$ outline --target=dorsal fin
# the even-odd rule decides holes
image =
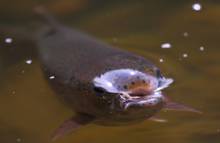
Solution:
[[[54,30],[60,29],[58,28],[61,27],[61,24],[57,21],[55,17],[46,10],[47,9],[42,6],[38,6],[34,8],[34,12],[47,24]]]

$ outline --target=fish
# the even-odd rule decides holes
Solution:
[[[40,30],[36,36],[36,41],[40,58],[42,69],[49,84],[58,96],[74,111],[75,115],[74,115],[65,121],[56,129],[52,135],[52,139],[55,140],[65,135],[77,130],[81,127],[92,123],[105,126],[117,126],[133,124],[147,120],[164,121],[155,117],[157,113],[164,109],[169,110],[173,110],[188,111],[197,113],[201,113],[201,112],[191,107],[178,103],[174,102],[161,91],[170,86],[174,81],[174,79],[163,76],[159,68],[145,58],[136,54],[130,52],[110,45],[99,40],[90,35],[64,25],[60,23],[42,7],[39,7],[34,10],[44,21],[47,28]],[[51,79],[47,77],[54,77]]]

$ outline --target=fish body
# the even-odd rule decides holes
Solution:
[[[67,101],[71,107],[77,112],[91,114],[98,116],[103,117],[103,114],[109,114],[110,117],[112,111],[109,108],[109,106],[101,97],[96,95],[92,82],[95,77],[105,73],[106,72],[111,70],[124,69],[133,69],[144,72],[151,71],[156,67],[144,58],[119,49],[114,48],[89,36],[76,31],[69,28],[63,27],[58,27],[57,31],[50,35],[46,34],[41,35],[38,41],[40,56],[44,71],[47,76],[55,76],[55,79],[49,81],[54,89],[55,91]]]
[[[170,78],[165,78],[157,67],[143,57],[137,55],[111,46],[93,37],[63,25],[59,23],[44,11],[41,9],[37,11],[40,13],[49,24],[49,27],[46,31],[45,29],[37,34],[36,42],[39,50],[39,56],[45,76],[56,93],[60,97],[75,111],[76,115],[63,123],[54,133],[53,138],[55,139],[81,126],[92,122],[97,124],[106,125],[121,125],[135,123],[145,120],[152,117],[162,109],[169,106],[170,101],[163,95],[161,90],[169,86],[174,81]],[[178,109],[185,109],[190,111],[194,111],[193,109],[182,106]],[[173,109],[180,106],[180,104],[176,104],[172,107]],[[54,79],[48,79],[53,75]]]

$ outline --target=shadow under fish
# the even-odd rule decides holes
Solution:
[[[161,120],[154,117],[160,110],[164,109],[179,110],[200,113],[200,111],[192,108],[172,101],[162,93],[162,90],[168,87],[173,81],[173,79],[164,77],[157,67],[143,57],[115,48],[88,35],[64,26],[58,22],[41,7],[37,7],[36,11],[46,22],[48,27],[37,34],[36,41],[39,51],[39,56],[42,64],[42,68],[51,86],[62,99],[64,99],[76,113],[76,115],[65,121],[54,133],[52,137],[54,140],[81,127],[83,125],[91,123],[114,126],[117,125],[125,125],[135,123],[149,119],[157,121]]]

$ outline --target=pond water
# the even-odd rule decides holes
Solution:
[[[49,9],[62,22],[69,26],[86,32],[110,44],[143,56],[159,66],[163,73],[168,76],[174,78],[175,82],[164,92],[174,100],[191,106],[203,112],[203,114],[199,115],[194,113],[170,111],[168,112],[160,112],[159,116],[169,121],[166,123],[162,123],[147,121],[130,126],[112,127],[107,127],[91,124],[83,127],[74,133],[54,142],[63,143],[83,143],[87,142],[94,143],[119,143],[123,142],[130,143],[144,143],[148,142],[167,143],[220,143],[220,80],[219,76],[220,72],[220,50],[219,46],[220,22],[220,2],[216,0],[210,1],[200,0],[199,4],[193,5],[199,1],[190,0],[168,1],[164,0],[150,1],[138,0],[134,1],[128,0],[113,0],[109,1],[95,0],[62,0],[48,1],[39,0],[37,1],[31,0],[0,1],[0,14],[1,18],[0,27],[0,143],[48,143],[52,142],[50,136],[54,129],[60,125],[60,123],[73,115],[73,112],[64,104],[59,101],[52,90],[44,79],[31,37],[38,26],[38,21],[33,13],[33,8],[37,5],[43,5]]]

